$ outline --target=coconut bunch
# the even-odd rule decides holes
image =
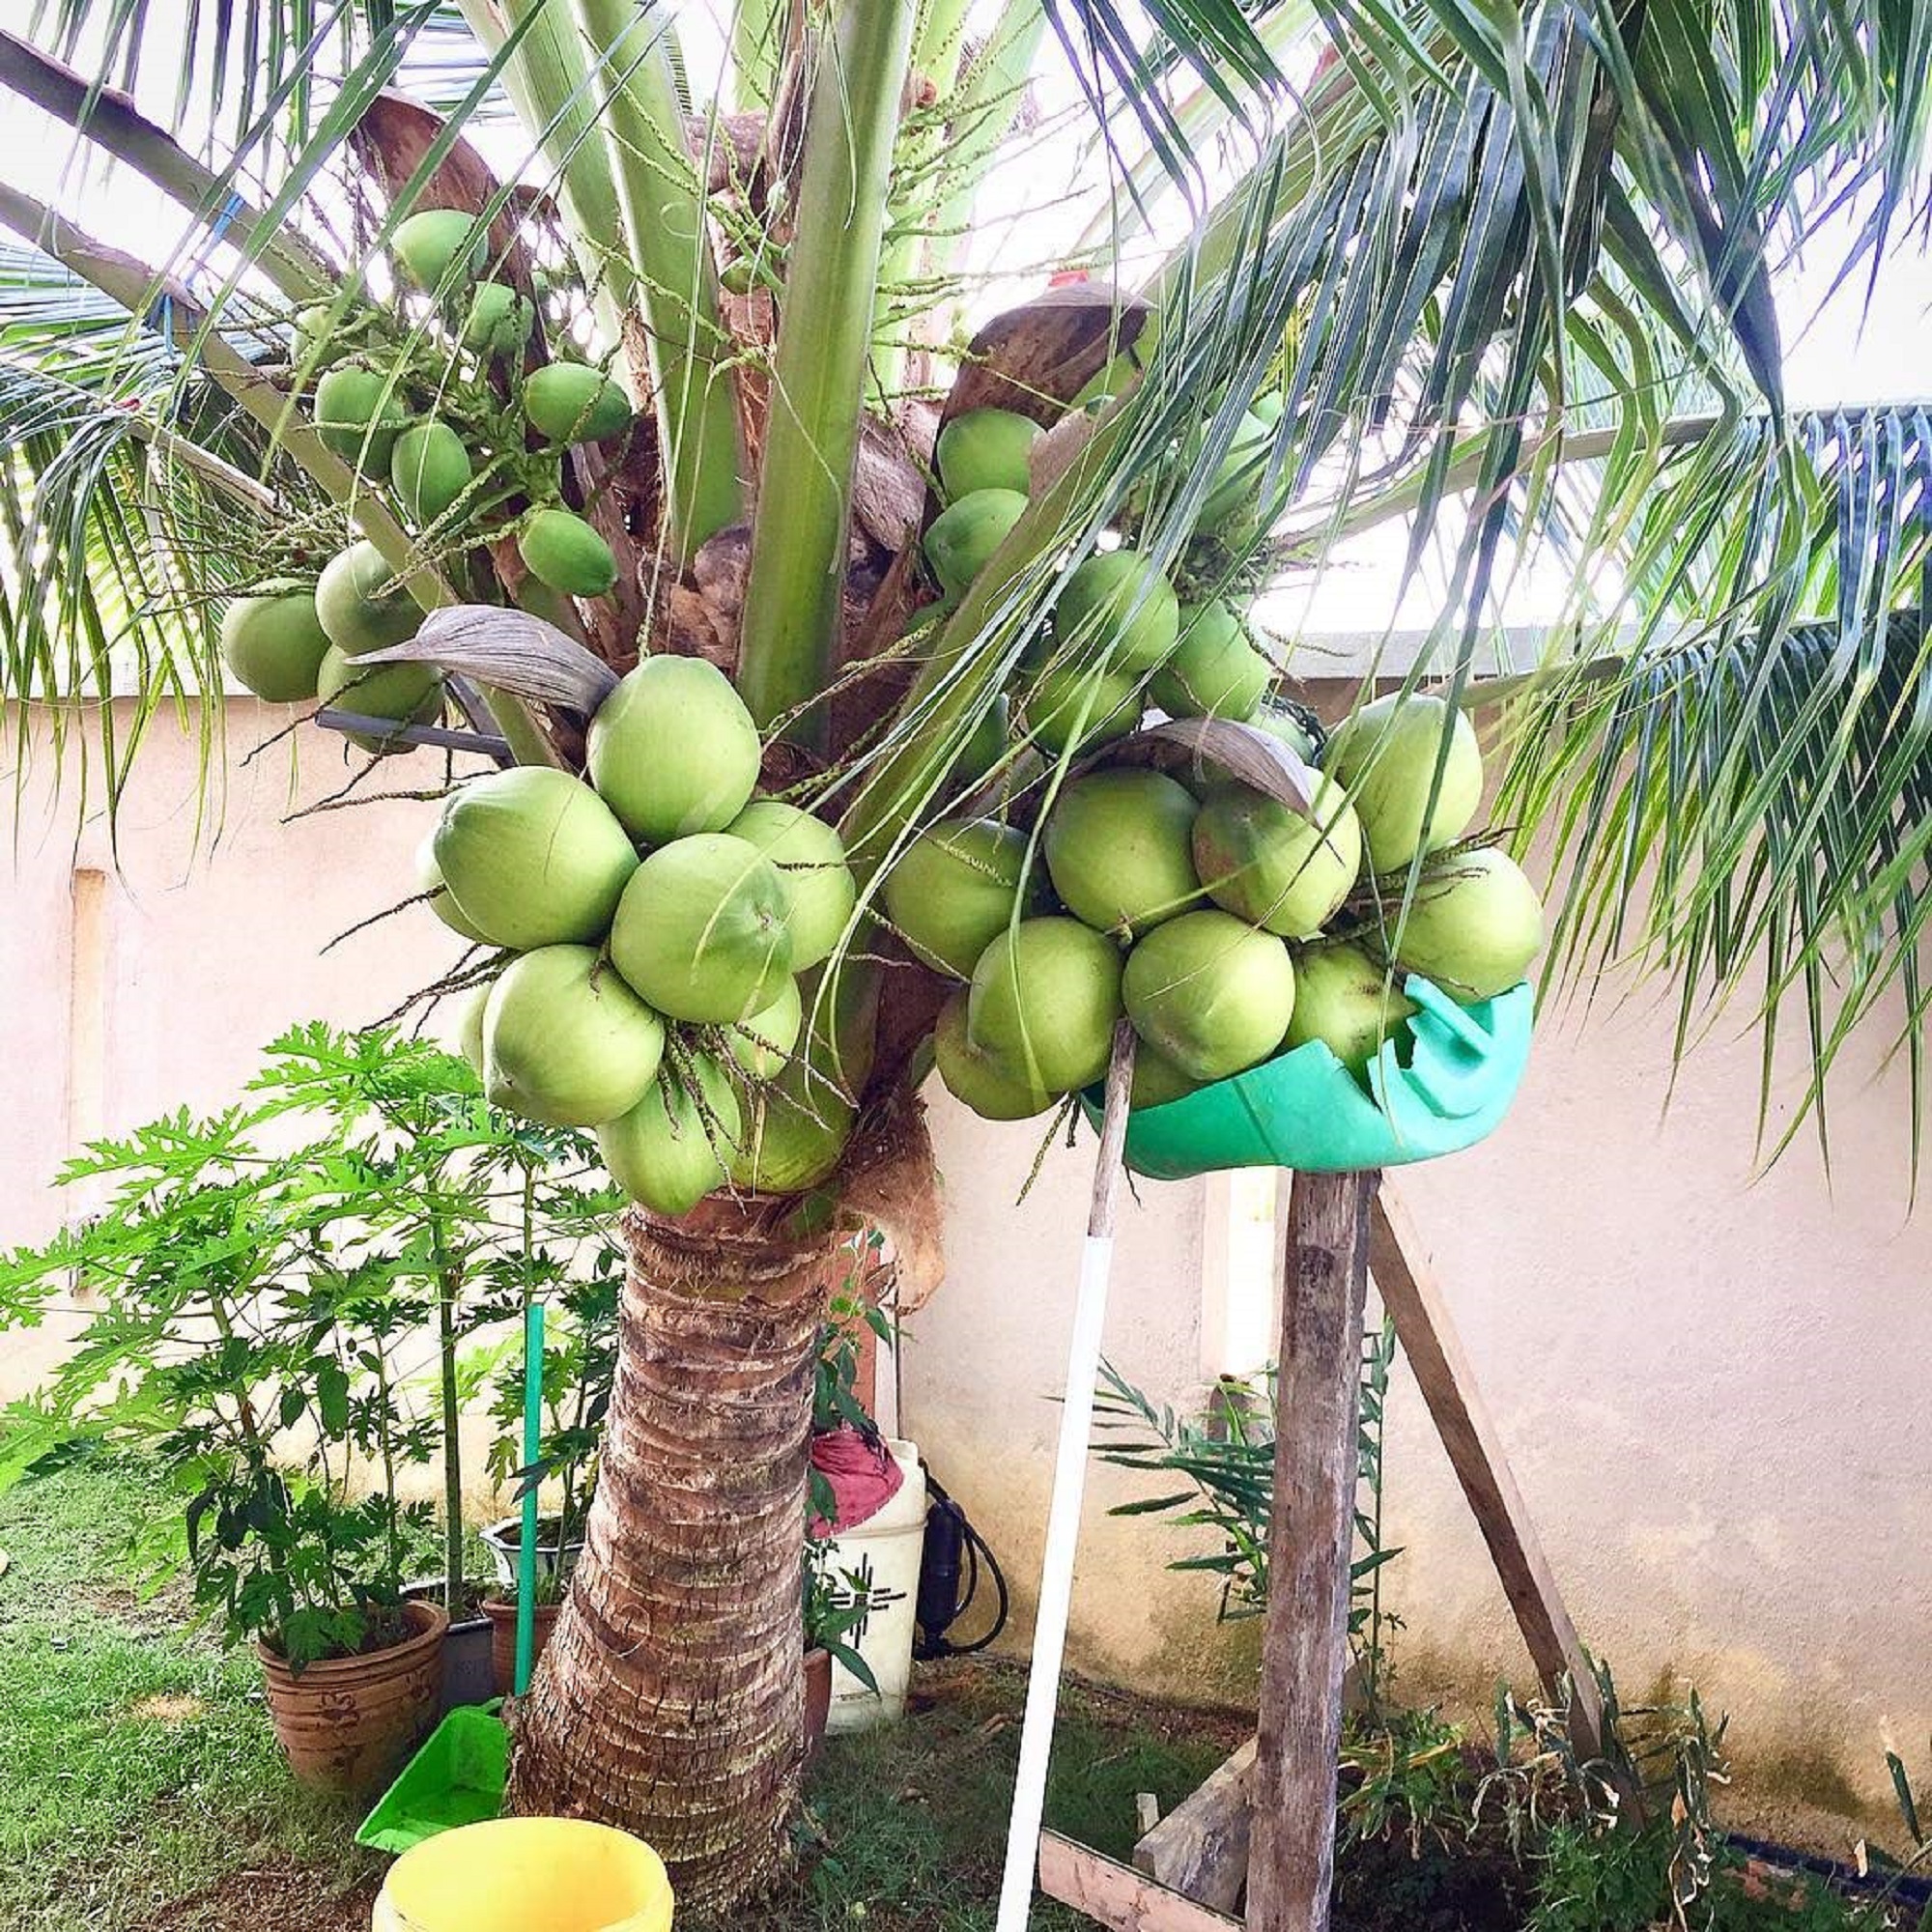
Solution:
[[[707,661],[650,656],[620,682],[590,722],[586,780],[548,766],[516,766],[469,781],[451,794],[418,862],[428,904],[460,934],[509,954],[471,997],[463,1040],[493,1103],[548,1124],[596,1129],[609,1172],[632,1199],[664,1214],[683,1213],[718,1187],[808,1183],[810,1156],[831,1143],[798,1102],[770,1103],[800,1044],[806,1007],[799,977],[829,957],[853,914],[857,888],[837,831],[790,803],[755,795],[762,747],[753,722],[730,682]]]
[[[1137,728],[1149,699],[1171,717],[1223,718],[1293,733],[1265,703],[1276,670],[1235,608],[1219,596],[1187,603],[1151,557],[1124,542],[1083,560],[1061,588],[1042,637],[1022,667],[1010,694],[1016,737],[1051,756],[1094,750]],[[943,507],[925,531],[922,554],[940,593],[937,614],[949,612],[991,558],[1028,505],[1033,446],[1041,429],[1027,416],[986,407],[952,418],[939,434],[934,459]],[[1243,441],[1224,465],[1202,519],[1203,526],[1252,512],[1256,475],[1253,447]],[[1271,432],[1255,417],[1264,451]]]
[[[1403,1041],[1415,1009],[1401,989],[1406,975],[1422,975],[1464,1006],[1490,999],[1518,983],[1544,942],[1542,903],[1521,870],[1500,848],[1464,840],[1483,795],[1483,761],[1472,727],[1440,699],[1414,694],[1365,704],[1322,747],[1305,812],[1222,774],[1177,776],[1137,763],[1099,764],[1065,783],[1039,830],[1045,875],[1029,867],[1029,835],[993,819],[943,821],[920,837],[885,881],[886,911],[910,947],[926,964],[966,983],[949,999],[935,1029],[935,1065],[949,1091],[979,1114],[998,1121],[1035,1116],[1105,1075],[1115,1026],[1124,1013],[1139,1037],[1131,1103],[1155,1107],[1319,1039],[1360,1083],[1385,1040]],[[1406,917],[1400,912],[1417,855],[1422,866]]]
[[[408,216],[390,242],[397,298],[338,318],[330,305],[312,305],[295,318],[291,367],[307,387],[309,417],[323,443],[357,469],[361,486],[379,492],[426,561],[479,543],[511,543],[530,580],[558,596],[599,597],[612,588],[618,570],[606,539],[564,502],[560,460],[570,445],[624,438],[634,422],[629,396],[599,368],[568,360],[525,367],[538,316],[529,298],[488,274],[488,233],[466,212],[437,209]],[[360,663],[361,659],[413,638],[423,613],[374,543],[357,539],[327,559],[313,576],[277,577],[228,605],[220,631],[224,662],[244,687],[272,703],[321,701],[375,722],[352,740],[376,755],[409,749],[401,727],[436,722],[443,710],[443,679],[432,665]]]

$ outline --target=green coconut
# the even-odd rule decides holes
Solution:
[[[1129,1093],[1129,1106],[1135,1109],[1146,1109],[1168,1104],[1197,1091],[1202,1084],[1145,1041],[1138,1041]]]
[[[520,526],[517,536],[518,553],[532,575],[542,583],[569,595],[591,598],[608,594],[617,582],[617,567],[614,555],[606,540],[587,521],[568,510],[548,506],[532,513]]]
[[[1027,497],[1012,489],[981,489],[959,497],[935,519],[923,537],[923,553],[934,577],[948,596],[961,598],[1027,508]]]
[[[412,596],[399,585],[388,589],[396,574],[374,543],[359,539],[333,557],[323,569],[314,594],[318,619],[332,645],[350,657],[393,646],[414,637],[424,613]]]
[[[729,1029],[728,1049],[734,1061],[755,1081],[773,1080],[791,1056],[802,1032],[804,1020],[803,1004],[798,980],[789,978],[773,1005]]]
[[[786,895],[776,868],[753,845],[724,834],[696,834],[663,846],[641,861],[624,893],[611,930],[610,947],[619,969],[642,999],[673,1018],[694,1022],[735,1023],[764,1011],[780,997],[791,968]]]
[[[432,830],[417,846],[414,861],[417,888],[436,917],[460,936],[473,943],[488,943],[486,935],[467,919],[448,891],[435,857],[434,845],[435,834]]]
[[[970,987],[968,1036],[973,1044],[995,1061],[1011,1079],[1053,1095],[1088,1087],[1106,1073],[1114,1028],[1122,1009],[1122,960],[1118,949],[1103,935],[1070,918],[1046,917],[1025,921],[993,938],[976,966]]]
[[[626,432],[635,417],[631,402],[622,388],[597,368],[575,362],[553,362],[533,372],[524,384],[523,401],[526,416],[544,437],[555,442],[585,442],[606,440]]]
[[[313,407],[315,427],[323,442],[337,455],[362,469],[365,473],[380,475],[385,471],[397,435],[410,418],[402,397],[387,376],[357,366],[341,366],[325,373],[316,385]]]
[[[629,836],[591,788],[560,769],[520,765],[469,781],[447,800],[434,837],[434,857],[451,895],[467,920],[493,944],[524,950],[568,942],[591,945],[603,939],[639,864]]]
[[[1210,534],[1242,537],[1252,528],[1260,510],[1259,495],[1275,434],[1274,426],[1251,410],[1243,413],[1227,456],[1222,460],[1201,512],[1200,526]]]
[[[616,687],[592,718],[586,742],[589,778],[633,836],[650,846],[695,833],[724,831],[746,809],[757,780],[762,750],[756,726],[730,681],[717,667],[701,659],[663,655],[645,657]]]
[[[484,1014],[484,1082],[491,1103],[550,1125],[593,1128],[635,1108],[656,1079],[665,1045],[664,1024],[593,947],[547,944],[518,956],[498,976]]]
[[[1100,672],[1068,661],[1050,663],[1035,677],[1022,702],[1022,723],[1030,739],[1045,753],[1057,757],[1072,750],[1089,750],[1130,734],[1139,724],[1143,707],[1138,678],[1131,672]]]
[[[1293,751],[1303,763],[1312,766],[1319,762],[1319,749],[1314,734],[1294,710],[1280,702],[1264,702],[1242,722],[1273,737]]]
[[[1086,923],[1120,938],[1131,938],[1200,901],[1201,888],[1190,847],[1198,803],[1186,788],[1162,773],[1139,767],[1092,772],[1065,786],[1047,822],[1042,844],[1053,887],[1069,911]]]
[[[1483,764],[1476,734],[1468,720],[1437,696],[1393,694],[1362,706],[1329,735],[1321,762],[1347,789],[1357,813],[1372,870],[1379,874],[1408,866],[1418,850],[1435,850],[1457,840],[1468,827],[1480,805],[1484,782]],[[1446,737],[1447,756],[1432,809],[1431,789]]]
[[[973,1043],[968,1029],[969,993],[963,986],[950,997],[939,1013],[934,1032],[934,1065],[947,1090],[980,1117],[996,1122],[1033,1118],[1053,1105],[1056,1096],[1014,1076],[995,1058]]]
[[[480,1079],[485,1071],[484,1019],[494,980],[470,988],[462,997],[457,1015],[456,1032],[458,1051]]]
[[[1151,685],[1151,698],[1172,717],[1248,719],[1268,692],[1275,674],[1269,662],[1255,646],[1239,615],[1223,601],[1216,599],[1181,611],[1179,646],[1155,672]]]
[[[939,433],[934,456],[946,499],[952,502],[980,490],[998,489],[1025,495],[1030,491],[1029,455],[1040,433],[1040,426],[1029,418],[1001,409],[981,408],[952,418]]]
[[[828,956],[844,931],[857,900],[857,888],[838,831],[820,818],[777,799],[753,799],[725,830],[754,846],[777,867],[787,900],[793,972],[804,971]]]
[[[1401,989],[1402,974],[1389,975],[1383,965],[1356,944],[1336,941],[1307,948],[1297,953],[1294,1009],[1285,1042],[1292,1049],[1321,1039],[1352,1073],[1362,1077],[1385,1040],[1396,1036],[1418,1009]]]
[[[598,1139],[605,1165],[625,1195],[655,1212],[683,1215],[727,1180],[726,1157],[742,1130],[739,1099],[724,1070],[703,1056],[693,1056],[682,1075],[667,1068],[631,1111],[599,1126]]]
[[[1295,996],[1294,969],[1283,942],[1224,910],[1203,910],[1164,923],[1137,943],[1127,959],[1122,984],[1124,1007],[1141,1037],[1191,1078],[1207,1083],[1227,1077],[1272,1056],[1288,1030]]]
[[[414,213],[398,225],[390,241],[390,249],[405,279],[420,290],[436,293],[452,280],[467,281],[482,271],[489,243],[487,228],[465,210],[438,209]]]
[[[475,287],[459,335],[464,346],[485,356],[507,356],[517,354],[526,345],[534,326],[534,311],[529,301],[515,290],[501,283],[486,282]]]
[[[219,643],[226,668],[258,697],[273,703],[302,702],[316,697],[321,664],[331,643],[318,617],[313,591],[303,587],[294,586],[232,600],[222,617]]]
[[[856,1109],[841,1095],[814,1081],[806,1099],[781,1082],[756,1094],[740,1141],[730,1159],[730,1178],[737,1186],[755,1193],[779,1196],[801,1192],[827,1180],[838,1167],[856,1121]]]
[[[1118,673],[1146,674],[1166,661],[1176,648],[1179,633],[1179,608],[1176,592],[1152,559],[1125,547],[1087,558],[1072,574],[1053,607],[1053,629],[1062,650],[1085,666]]]
[[[1496,996],[1519,983],[1545,942],[1544,916],[1541,896],[1518,865],[1498,848],[1483,847],[1444,855],[1428,866],[1398,936],[1397,956],[1403,969],[1430,980],[1460,1003],[1469,1004]]]
[[[895,861],[882,885],[887,918],[919,958],[938,970],[967,980],[989,943],[1009,924],[1027,867],[1028,839],[1023,833],[991,820],[942,820],[916,838]],[[1044,879],[1030,883],[1024,912],[1037,910],[1043,897]]]
[[[353,744],[376,756],[396,753],[413,749],[396,734],[402,725],[433,724],[442,711],[443,682],[436,668],[420,663],[367,667],[331,646],[324,655],[317,678],[320,704],[369,719],[388,721],[395,729],[377,732],[352,730],[346,734]]]
[[[1273,933],[1294,938],[1312,937],[1331,919],[1352,889],[1360,869],[1362,841],[1354,813],[1337,782],[1318,774],[1308,815],[1249,787],[1232,783],[1211,788],[1193,826],[1193,860],[1202,882],[1217,905]]]
[[[460,499],[474,480],[469,455],[460,436],[446,423],[433,419],[412,425],[398,438],[390,460],[390,480],[407,516],[419,529],[435,523]]]

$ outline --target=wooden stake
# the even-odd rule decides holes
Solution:
[[[1375,1199],[1370,1221],[1371,1264],[1379,1294],[1483,1537],[1540,1677],[1551,1701],[1559,1701],[1564,1679],[1570,1680],[1569,1725],[1573,1745],[1582,1760],[1600,1758],[1604,1743],[1604,1713],[1599,1686],[1563,1600],[1428,1260],[1424,1244],[1394,1185],[1384,1179]],[[1638,1793],[1626,1792],[1627,1801],[1640,1805]]]
[[[1295,1174],[1281,1265],[1273,1503],[1269,1534],[1269,1600],[1264,1634],[1247,1914],[1248,1932],[1327,1932],[1333,1874],[1337,1774],[1358,1466],[1358,1386],[1368,1267],[1368,1212],[1379,1176],[1364,1171],[1338,1175]]]

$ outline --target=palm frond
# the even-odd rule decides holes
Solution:
[[[1922,621],[1932,541],[1932,412],[1909,406],[1800,417],[1782,434],[1765,417],[1748,418],[1668,463],[1629,552],[1629,578],[1647,614],[1622,651],[1549,671],[1512,697],[1512,758],[1498,815],[1545,831],[1567,888],[1552,956],[1572,980],[1597,977],[1619,960],[1678,981],[1680,1052],[1734,1001],[1751,1002],[1764,1045],[1761,1129],[1775,1156],[1809,1120],[1827,1148],[1826,1081],[1860,1023],[1885,1012],[1910,1071],[1914,1169],[1922,1136],[1924,992],[1918,956],[1932,903],[1932,660]],[[1794,1002],[1802,1007],[1808,1080],[1783,1122],[1772,1122],[1778,1027]]]

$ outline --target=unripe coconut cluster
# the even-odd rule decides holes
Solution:
[[[358,660],[414,637],[423,610],[404,582],[410,572],[484,542],[513,544],[525,571],[546,591],[566,597],[598,598],[615,586],[616,560],[602,534],[565,502],[562,458],[568,445],[626,437],[634,415],[630,398],[602,369],[571,360],[531,363],[540,317],[530,298],[491,273],[497,264],[487,226],[461,210],[422,210],[400,221],[388,242],[397,292],[390,306],[313,304],[295,317],[290,343],[291,378],[306,393],[311,425],[326,447],[355,470],[357,494],[380,493],[411,541],[407,556],[388,555],[359,535],[316,570],[274,577],[229,603],[219,635],[228,670],[252,693],[273,703],[321,702],[369,722],[349,736],[376,755],[410,749],[403,727],[435,722],[443,711],[443,681],[432,666],[360,664]]]
[[[782,1139],[786,1180],[799,1188],[824,1177],[841,1151],[849,1114],[830,1132],[821,1108],[794,1133],[769,1094],[799,1050],[807,1012],[797,978],[833,952],[853,915],[857,889],[836,830],[779,799],[754,797],[761,748],[752,718],[724,674],[701,659],[648,657],[619,684],[590,723],[586,781],[546,766],[517,766],[465,782],[448,800],[417,869],[431,910],[465,937],[509,952],[476,1012],[464,1014],[463,1035],[492,1102],[549,1124],[596,1129],[610,1173],[632,1199],[662,1213],[680,1214],[727,1182],[767,1184]]]
[[[1387,1039],[1403,1042],[1415,1009],[1402,989],[1406,975],[1422,975],[1463,1005],[1488,1000],[1519,982],[1543,943],[1542,904],[1519,867],[1497,847],[1463,842],[1482,797],[1482,756],[1468,723],[1436,697],[1407,695],[1368,703],[1326,741],[1304,811],[1227,776],[1188,783],[1145,764],[1097,765],[1064,783],[1037,832],[1037,868],[1028,834],[991,819],[942,821],[915,839],[884,882],[885,911],[915,954],[966,983],[942,1011],[935,1033],[935,1065],[950,1092],[986,1119],[1025,1119],[1102,1078],[1122,1014],[1139,1037],[1132,1104],[1154,1107],[1319,1039],[1359,1081]],[[1402,909],[1416,855],[1423,858],[1406,916]]]
[[[1219,596],[1183,604],[1174,585],[1147,555],[1127,544],[1096,552],[1073,569],[1053,604],[1049,634],[1017,675],[1009,695],[1014,736],[1051,756],[1092,751],[1137,728],[1150,699],[1169,716],[1261,721],[1276,671],[1241,614]],[[1032,451],[1040,426],[1017,413],[986,407],[954,416],[939,433],[935,465],[944,506],[926,530],[922,549],[944,612],[959,600],[998,551],[1027,507]],[[1219,495],[1245,483],[1252,451],[1245,443],[1230,459]]]

